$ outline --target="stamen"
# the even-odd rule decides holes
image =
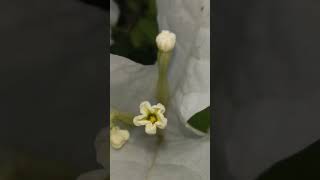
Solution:
[[[152,114],[148,116],[150,117],[148,118],[151,123],[153,124],[158,121],[155,115]]]

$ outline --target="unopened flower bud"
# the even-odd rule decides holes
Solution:
[[[159,50],[164,52],[168,52],[172,50],[173,50],[174,47],[176,42],[176,35],[170,31],[164,30],[156,37],[156,43]]]
[[[116,126],[112,128],[111,127],[110,134],[110,142],[113,148],[118,149],[120,149],[128,140],[130,136],[129,131],[127,130],[121,129],[117,126]]]

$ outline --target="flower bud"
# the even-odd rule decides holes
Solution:
[[[164,52],[168,52],[172,50],[173,50],[174,47],[176,42],[176,35],[170,31],[164,30],[156,37],[156,43],[159,50]]]
[[[117,125],[116,127],[111,128],[110,133],[110,142],[113,148],[118,149],[119,149],[126,143],[130,136],[129,132],[128,130],[124,130],[120,129]]]

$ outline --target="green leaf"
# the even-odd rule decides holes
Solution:
[[[157,50],[155,40],[158,30],[156,7],[156,0],[115,0],[117,3],[120,10],[120,17],[118,22],[112,29],[112,34],[113,44],[110,48],[111,53],[126,57],[138,63],[148,65],[153,64],[156,60]]]
[[[128,0],[127,3],[129,9],[133,12],[138,12],[140,7],[139,8],[139,3],[141,3],[141,2],[134,0]]]
[[[148,3],[148,5],[147,16],[156,18],[157,15],[156,2],[155,0],[149,0]]]
[[[157,26],[156,22],[152,19],[148,18],[141,18],[130,32],[130,36],[132,43],[134,47],[139,48],[143,46],[144,45],[149,45],[154,44],[157,32]]]
[[[210,115],[210,106],[192,116],[188,121],[188,125],[189,123],[192,127],[205,133],[208,132],[209,129],[211,124]]]

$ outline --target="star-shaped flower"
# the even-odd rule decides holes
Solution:
[[[157,105],[151,106],[149,102],[147,101],[145,101],[140,104],[140,111],[141,115],[134,117],[133,121],[134,125],[139,126],[145,126],[145,132],[148,134],[152,135],[156,134],[157,127],[161,129],[164,129],[167,125],[167,120],[164,116],[165,108],[162,104],[158,103]]]

